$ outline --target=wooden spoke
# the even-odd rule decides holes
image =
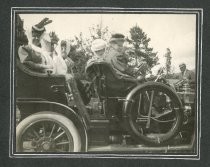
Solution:
[[[64,134],[65,134],[65,131],[62,132],[55,137],[54,140],[58,139],[60,137]]]
[[[154,91],[152,91],[150,101],[149,110],[148,114],[148,118],[146,126],[146,128],[150,128],[150,124],[152,111],[152,107],[154,94]]]
[[[70,144],[70,142],[68,141],[62,141],[64,142],[56,143],[56,145],[61,145]]]
[[[51,137],[55,128],[55,124],[53,124],[53,126],[51,132],[49,136],[49,139]]]

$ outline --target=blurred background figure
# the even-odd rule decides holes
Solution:
[[[184,83],[188,83],[189,84],[191,88],[195,88],[195,83],[196,85],[195,80],[195,73],[192,71],[187,69],[186,65],[185,63],[181,63],[179,66],[181,72],[179,73],[177,73],[179,74],[175,77]]]
[[[195,83],[195,73],[193,71],[189,70],[186,68],[186,64],[185,63],[181,63],[179,66],[181,72],[180,72],[178,76],[180,80],[185,80],[191,83]]]

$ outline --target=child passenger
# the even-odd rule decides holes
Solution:
[[[62,40],[60,45],[61,47],[61,52],[60,50],[61,56],[64,60],[67,67],[67,73],[72,73],[72,68],[74,67],[74,63],[70,57],[69,56],[69,55],[71,49],[71,45],[69,40]]]

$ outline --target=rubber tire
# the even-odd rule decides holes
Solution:
[[[154,146],[159,146],[169,144],[172,139],[177,135],[181,128],[183,123],[183,116],[182,105],[178,97],[174,91],[172,89],[165,85],[161,83],[155,82],[148,82],[141,86],[139,89],[135,88],[133,89],[135,89],[131,96],[130,97],[131,100],[135,95],[141,91],[151,87],[156,88],[158,87],[162,89],[165,89],[166,91],[167,92],[173,96],[177,102],[181,110],[177,111],[177,116],[178,122],[175,127],[172,134],[169,136],[171,137],[164,141],[163,141],[160,143],[152,142],[154,141],[150,140],[146,137],[136,132],[136,129],[133,129],[133,125],[130,125],[134,123],[130,122],[131,120],[128,119],[130,118],[129,116],[126,120],[126,124],[128,131],[128,133],[129,131],[132,137],[133,135],[134,140],[139,141],[137,142],[142,141],[146,144]],[[129,113],[129,111],[126,112]]]
[[[20,144],[22,135],[27,127],[32,123],[35,122],[42,120],[48,119],[49,120],[54,121],[59,124],[60,124],[68,130],[72,137],[74,146],[73,152],[80,152],[81,150],[81,139],[77,129],[72,121],[66,117],[58,113],[47,111],[42,111],[44,112],[39,112],[29,116],[20,122],[16,128],[16,150],[17,152],[21,152],[21,146]]]

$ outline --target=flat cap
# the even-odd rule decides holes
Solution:
[[[186,64],[184,63],[182,63],[178,66],[181,67],[186,66]]]
[[[112,34],[112,35],[109,42],[120,41],[124,41],[125,36],[124,35],[119,33],[114,33],[116,34]]]

